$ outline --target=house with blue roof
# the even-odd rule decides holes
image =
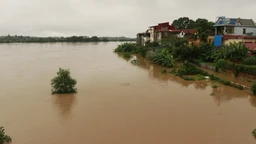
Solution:
[[[231,42],[255,42],[256,40],[256,26],[255,22],[251,19],[233,18],[227,18],[223,16],[222,17],[218,17],[217,20],[214,25],[215,29],[214,46],[218,47],[224,45],[222,44],[227,44]]]

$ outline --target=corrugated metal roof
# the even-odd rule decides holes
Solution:
[[[214,26],[221,26],[226,25],[235,26],[233,25],[240,26],[254,26],[252,27],[256,26],[255,22],[251,19],[236,18],[232,18],[220,17],[217,21]]]
[[[254,26],[255,26],[255,24],[253,20],[251,19],[242,19],[238,18],[237,21],[241,23],[241,25]]]

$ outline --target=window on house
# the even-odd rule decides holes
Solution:
[[[233,34],[234,32],[233,33],[234,29],[233,27],[227,27],[227,31],[225,31],[229,34]]]
[[[244,27],[243,32],[243,34],[246,34],[246,29]]]

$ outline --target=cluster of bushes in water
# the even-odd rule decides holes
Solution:
[[[52,94],[56,94],[71,93],[75,93],[77,92],[77,88],[76,90],[75,86],[77,83],[76,79],[72,78],[70,75],[70,71],[65,69],[59,68],[59,71],[57,72],[57,76],[52,79],[51,82],[52,90]]]

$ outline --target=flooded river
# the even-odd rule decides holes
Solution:
[[[249,92],[223,86],[213,90],[209,81],[191,82],[183,80],[170,74],[162,74],[163,67],[152,64],[148,61],[138,56],[139,65],[135,66],[112,51],[118,43],[112,43],[64,43],[42,44],[0,44],[0,124],[6,128],[6,133],[13,137],[13,144],[172,144],[255,144],[256,142],[251,133],[256,127],[256,99]],[[77,79],[78,93],[73,95],[51,95],[50,81],[56,74],[59,67],[71,69],[71,76]]]

